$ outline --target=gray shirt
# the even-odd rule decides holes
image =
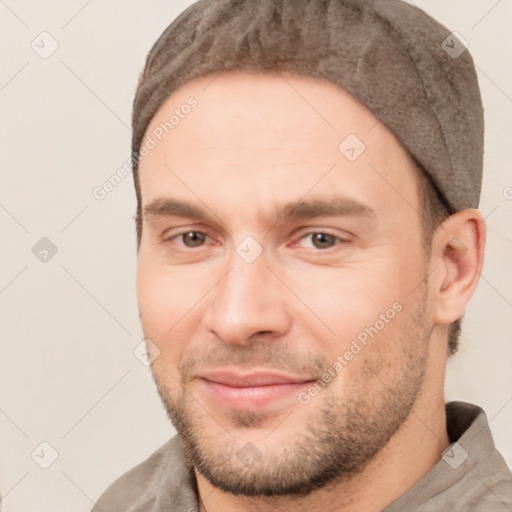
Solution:
[[[478,406],[460,402],[451,402],[446,405],[448,435],[452,443],[435,466],[401,497],[385,508],[383,512],[440,512],[512,512],[512,475],[503,458],[495,447],[485,414]],[[123,475],[110,486],[99,499],[92,512],[191,512],[199,510],[195,478],[191,467],[185,455],[183,445],[179,437],[175,436],[146,460]]]

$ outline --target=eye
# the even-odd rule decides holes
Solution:
[[[304,235],[299,239],[300,241],[305,240],[309,240],[309,243],[304,244],[304,246],[316,249],[328,249],[334,246],[338,242],[346,242],[341,238],[331,234],[323,232],[312,232]]]
[[[205,244],[206,239],[211,238],[207,235],[199,231],[191,231],[187,232],[183,232],[173,236],[168,239],[170,241],[179,240],[178,244],[190,248],[199,247]]]

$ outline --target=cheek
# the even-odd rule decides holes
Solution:
[[[197,324],[197,317],[200,313],[200,300],[204,292],[200,287],[196,280],[177,272],[169,272],[143,257],[139,257],[137,272],[137,297],[140,314],[145,336],[150,339],[159,347],[162,352],[166,352],[170,349],[179,350],[179,341],[189,339],[191,334],[186,330]]]
[[[157,379],[172,388],[176,379],[179,379],[177,368],[179,362],[186,347],[184,342],[187,338],[187,334],[184,330],[187,322],[178,320],[186,313],[171,279],[149,269],[140,264],[137,271],[137,297],[142,325],[145,338],[150,340],[156,347],[157,357],[153,360],[152,367],[153,373]]]
[[[152,270],[150,265],[146,264],[143,258],[140,257],[137,269],[137,297],[138,305],[142,322],[146,336],[150,338],[161,338],[162,334],[170,328],[169,321],[170,323],[169,306],[172,310],[172,305],[169,301],[167,286],[165,282]]]
[[[331,272],[320,271],[312,272],[307,278],[304,274],[290,286],[307,307],[307,313],[312,319],[316,317],[330,330],[333,337],[345,341],[355,336],[366,327],[374,323],[393,306],[395,302],[400,301],[400,283],[389,268],[384,271],[377,269],[375,265],[366,265],[362,270],[354,268],[335,269]]]
[[[402,278],[395,264],[379,265],[374,262],[362,270],[356,269],[336,269],[324,276],[319,272],[305,279],[304,275],[291,287],[309,308],[300,315],[302,326],[312,334],[312,339],[318,339],[319,331],[326,331],[321,344],[312,349],[322,352],[322,356],[331,367],[336,364],[332,369],[336,375],[340,375],[336,387],[344,388],[350,383],[360,384],[374,379],[374,373],[379,373],[384,367],[394,368],[402,357],[402,331],[406,317],[410,312],[404,301]]]

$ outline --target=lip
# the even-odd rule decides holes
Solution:
[[[241,373],[233,371],[218,370],[204,372],[197,377],[206,392],[213,400],[230,409],[249,411],[254,411],[267,408],[274,403],[288,398],[312,382],[312,378],[265,371],[255,371],[248,373]]]

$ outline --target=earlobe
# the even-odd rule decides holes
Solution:
[[[477,286],[482,269],[485,243],[485,223],[479,211],[474,209],[469,209],[456,213],[445,220],[436,232],[434,243],[434,249],[437,253],[437,263],[440,271],[435,274],[439,277],[434,280],[434,305],[435,323],[439,325],[445,325],[453,322],[463,315],[467,305]]]

